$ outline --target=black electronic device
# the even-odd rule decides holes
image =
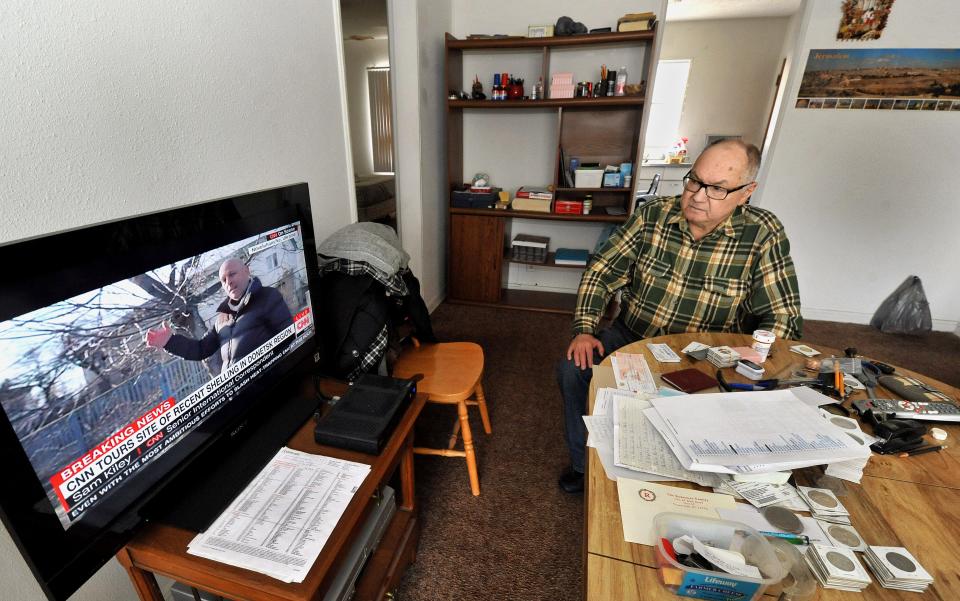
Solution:
[[[315,439],[317,443],[372,454],[379,454],[416,392],[415,381],[368,374],[364,374],[357,379],[335,405],[318,420],[315,429]]]
[[[960,422],[960,408],[955,403],[947,401],[915,401],[891,399],[867,399],[853,402],[860,412],[870,409],[875,413],[893,416],[899,418],[928,421]],[[859,408],[863,406],[863,411]]]
[[[0,300],[0,441],[5,463],[4,485],[0,489],[0,517],[49,599],[66,599],[133,537],[146,521],[162,521],[197,530],[206,527],[315,410],[317,401],[308,384],[318,356],[311,298],[319,297],[315,245],[307,184],[294,185],[169,210],[0,246],[4,274]],[[233,334],[216,334],[208,359],[199,360],[210,348],[199,342],[178,357],[160,348],[175,348],[157,338],[167,323],[184,340],[205,339],[212,329],[230,327]],[[238,260],[249,272],[244,289],[219,280],[229,259]],[[273,319],[250,323],[269,307]],[[230,308],[231,293],[240,299]],[[154,346],[145,344],[150,331]]]

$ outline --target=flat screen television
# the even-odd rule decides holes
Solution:
[[[158,520],[202,531],[318,406],[309,378],[319,357],[314,322],[317,276],[316,254],[307,184],[298,184],[111,222],[0,247],[0,264],[5,265],[0,291],[0,447],[5,464],[0,509],[3,521],[49,599],[65,599],[115,554],[147,522]]]

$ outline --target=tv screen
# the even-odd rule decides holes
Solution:
[[[8,474],[0,495],[3,520],[50,599],[66,598],[116,552],[146,520],[160,518],[178,502],[195,505],[186,525],[202,528],[259,467],[316,408],[314,396],[298,394],[300,382],[315,360],[314,295],[316,256],[306,183],[133,218],[0,247],[0,259],[7,269],[0,297],[0,439]],[[240,431],[258,430],[253,457]],[[228,456],[243,469],[229,467]]]

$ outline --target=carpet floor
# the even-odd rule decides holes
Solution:
[[[415,465],[421,534],[416,562],[406,573],[396,595],[403,601],[434,601],[450,599],[539,600],[580,600],[583,583],[583,497],[561,492],[555,480],[568,461],[563,439],[562,408],[553,368],[569,343],[570,316],[457,305],[443,304],[433,314],[433,324],[441,341],[473,341],[483,346],[486,361],[484,386],[494,433],[485,436],[477,411],[471,408],[471,426],[476,445],[481,491],[479,498],[471,495],[465,462],[458,458],[417,456]],[[886,335],[863,325],[807,321],[803,341],[842,349],[851,346],[866,356],[908,368],[960,388],[960,338],[948,333],[934,333],[918,337]],[[441,447],[457,414],[452,406],[428,405],[417,428],[418,443]]]

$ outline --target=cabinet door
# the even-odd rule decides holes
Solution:
[[[448,275],[449,297],[456,300],[497,303],[500,299],[501,275],[504,247],[504,218],[453,214],[450,217],[450,249],[448,265]]]

